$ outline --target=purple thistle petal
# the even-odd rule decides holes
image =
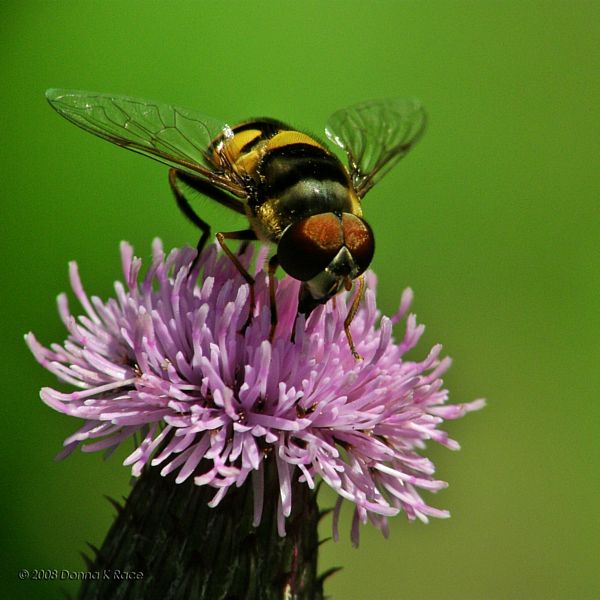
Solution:
[[[244,485],[250,475],[254,496],[254,524],[260,523],[265,492],[264,461],[270,456],[276,463],[279,482],[278,529],[282,536],[292,505],[292,483],[297,477],[313,489],[318,476],[340,495],[333,514],[333,535],[336,540],[342,499],[355,503],[351,538],[358,544],[359,524],[369,521],[387,535],[389,517],[403,511],[410,520],[448,517],[448,512],[428,507],[418,490],[436,492],[447,485],[433,477],[434,465],[418,453],[429,439],[455,450],[459,445],[440,429],[445,420],[459,418],[484,406],[484,400],[450,406],[440,378],[450,365],[450,358],[440,358],[441,346],[437,344],[421,362],[403,361],[402,355],[415,347],[425,328],[409,314],[401,343],[395,342],[391,328],[407,315],[413,294],[406,288],[395,316],[382,318],[375,303],[376,277],[368,271],[366,294],[350,327],[362,361],[353,359],[344,331],[344,320],[356,291],[341,294],[306,317],[296,314],[300,282],[286,276],[275,284],[278,319],[275,339],[270,343],[269,279],[262,270],[268,250],[249,247],[239,260],[255,275],[255,314],[248,327],[240,334],[248,314],[249,289],[230,260],[213,246],[206,248],[191,275],[188,269],[196,254],[188,248],[165,253],[159,239],[153,242],[151,264],[142,278],[141,263],[128,243],[121,243],[121,258],[125,284],[115,282],[115,297],[105,302],[84,292],[76,263],[69,264],[71,286],[85,314],[72,316],[65,294],[58,296],[58,309],[69,335],[65,343],[43,347],[31,332],[24,337],[37,362],[77,390],[66,393],[44,387],[40,398],[53,409],[85,420],[83,427],[65,441],[62,458],[79,446],[84,452],[113,448],[138,434],[140,438],[124,462],[136,477],[146,468],[160,468],[163,475],[175,472],[177,484],[192,478],[196,484],[216,488],[210,506],[217,506],[231,487]]]

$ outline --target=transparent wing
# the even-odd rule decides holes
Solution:
[[[393,98],[365,102],[336,112],[329,119],[326,126],[326,134],[331,141],[343,149],[347,153],[352,182],[360,199],[403,157],[418,140],[424,131],[426,123],[426,114],[420,100]]]
[[[148,156],[168,165],[197,176],[202,176],[223,189],[240,197],[245,196],[244,188],[233,170],[228,169],[225,160],[216,162],[213,154],[215,140],[227,140],[233,136],[230,128],[222,122],[187,109],[130,97],[71,90],[51,89],[45,93],[49,103],[59,114],[83,129],[117,145]]]

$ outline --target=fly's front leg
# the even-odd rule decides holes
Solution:
[[[361,360],[361,357],[356,350],[350,330],[350,325],[354,318],[358,309],[360,303],[364,295],[365,285],[364,275],[361,275],[358,279],[358,291],[353,300],[350,309],[344,322],[344,329],[352,354],[356,360]]]
[[[275,273],[279,265],[278,257],[275,255],[270,258],[268,265],[268,277],[269,289],[270,305],[271,327],[269,337],[269,342],[273,341],[278,320],[275,293]]]
[[[250,303],[248,316],[246,321],[242,327],[239,333],[243,334],[250,323],[254,312],[255,304],[254,279],[240,262],[238,258],[225,243],[225,239],[240,240],[257,240],[256,236],[253,230],[243,230],[234,232],[217,232],[216,237],[223,250],[236,267],[238,271],[249,285],[250,294]]]

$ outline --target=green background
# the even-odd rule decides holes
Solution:
[[[43,92],[53,86],[135,95],[190,107],[232,121],[258,115],[278,117],[318,134],[332,111],[368,98],[403,95],[421,97],[428,110],[431,125],[421,143],[365,199],[364,210],[378,238],[373,266],[379,277],[379,304],[389,315],[406,285],[415,289],[414,310],[427,327],[419,352],[440,341],[455,363],[445,379],[455,403],[486,396],[488,408],[446,427],[463,445],[459,454],[431,446],[427,452],[451,487],[428,500],[453,512],[450,520],[408,524],[403,516],[393,519],[389,541],[365,526],[358,551],[349,546],[350,515],[345,511],[340,542],[323,545],[320,567],[345,566],[325,588],[334,599],[425,599],[600,598],[600,543],[599,254],[598,249],[600,13],[598,2],[179,2],[6,2],[0,8],[2,223],[2,463],[2,598],[52,598],[76,589],[71,583],[18,581],[17,569],[84,569],[79,553],[88,541],[99,545],[114,515],[103,494],[119,498],[128,493],[129,471],[118,460],[79,453],[58,464],[51,459],[78,423],[43,406],[38,389],[56,381],[32,360],[21,336],[32,329],[45,344],[65,339],[53,298],[68,287],[67,260],[78,259],[87,290],[107,298],[119,273],[118,242],[127,238],[144,257],[158,234],[168,246],[195,243],[196,231],[179,215],[169,194],[165,167],[94,138],[59,118],[45,103]],[[201,199],[199,209],[216,228],[235,229],[244,222]]]

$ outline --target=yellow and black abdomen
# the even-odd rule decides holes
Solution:
[[[213,153],[212,162],[217,168],[224,166],[234,171],[241,178],[248,178],[252,181],[257,181],[257,168],[260,160],[265,151],[266,145],[271,138],[287,127],[284,123],[273,119],[263,118],[262,119],[246,121],[230,129],[234,136],[225,140],[222,135],[214,141],[212,145],[215,149]]]
[[[320,143],[307,134],[294,130],[278,120],[263,118],[242,123],[232,128],[233,137],[217,139],[212,146],[218,148],[213,155],[213,162],[235,172],[237,179],[247,182],[247,214],[253,229],[260,239],[277,242],[285,228],[292,223],[313,215],[332,212],[337,214],[350,213],[360,217],[362,213],[359,202],[346,169],[339,159]]]
[[[279,131],[265,140],[264,138],[248,148],[248,156],[252,157],[248,164],[253,163],[255,180],[255,195],[249,199],[249,207],[252,213],[254,227],[260,229],[261,236],[272,241],[277,241],[286,227],[292,223],[316,214],[331,212],[339,214],[344,213],[361,214],[359,202],[350,183],[347,171],[338,158],[310,136],[301,132],[287,129]]]

